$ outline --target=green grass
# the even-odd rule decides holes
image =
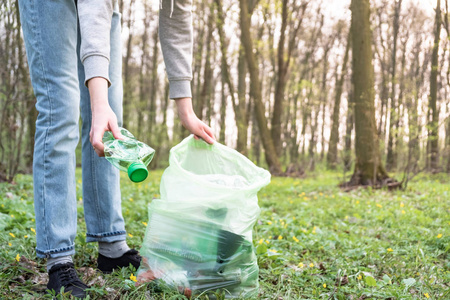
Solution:
[[[271,184],[259,193],[261,215],[254,229],[254,242],[260,268],[260,299],[428,299],[450,299],[450,179],[448,175],[421,175],[410,182],[407,191],[390,192],[383,190],[360,189],[349,192],[341,192],[337,186],[341,177],[338,173],[318,172],[303,179],[285,178],[273,178]],[[32,181],[29,175],[17,175],[16,184],[0,184],[0,299],[32,299],[51,298],[44,295],[46,281],[45,261],[35,258],[35,244]],[[76,244],[75,262],[86,280],[92,285],[90,299],[186,299],[174,292],[168,291],[158,294],[151,294],[145,290],[145,286],[136,289],[130,277],[136,270],[125,269],[110,275],[101,275],[95,272],[96,244],[85,244],[85,227],[81,202],[81,181],[77,180],[79,226]],[[140,248],[147,220],[147,204],[154,198],[159,197],[159,180],[163,171],[155,171],[143,184],[133,184],[123,177],[122,184],[123,213],[129,235],[128,242],[133,247]]]

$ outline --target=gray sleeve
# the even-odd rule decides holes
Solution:
[[[159,16],[159,31],[160,41],[169,82],[169,98],[173,99],[187,97],[192,97],[190,81],[192,80],[192,59],[193,49],[192,0],[162,0]]]
[[[108,86],[112,85],[109,78],[110,40],[111,23],[113,12],[113,0],[103,0],[99,1],[89,0],[78,0],[78,11],[81,35],[81,42],[80,57],[85,69],[85,85],[89,79],[96,77],[102,77],[108,80]]]

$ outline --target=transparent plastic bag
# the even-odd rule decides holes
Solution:
[[[210,145],[201,140],[196,140],[191,135],[171,150],[169,159],[170,165],[163,174],[160,187],[161,199],[154,199],[149,205],[149,221],[141,251],[143,260],[137,274],[138,284],[150,282],[171,287],[188,297],[224,289],[227,298],[256,296],[258,292],[258,266],[252,243],[252,230],[260,211],[258,204],[257,192],[270,182],[270,172],[256,166],[248,159],[236,151],[218,143]]]

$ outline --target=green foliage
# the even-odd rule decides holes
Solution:
[[[339,173],[321,172],[304,179],[286,178],[273,178],[272,183],[259,193],[261,215],[254,231],[254,242],[260,268],[260,299],[424,299],[449,299],[450,265],[449,261],[450,238],[448,234],[450,225],[450,198],[449,177],[442,175],[424,175],[416,177],[410,184],[407,191],[394,191],[361,189],[346,193],[338,189]],[[34,215],[32,193],[32,181],[30,176],[18,175],[14,185],[2,183],[0,187],[0,298],[51,299],[50,295],[44,296],[46,280],[44,260],[35,259]],[[90,299],[178,299],[186,299],[186,297],[164,288],[158,293],[153,292],[151,285],[134,286],[135,269],[126,268],[109,275],[103,275],[94,271],[98,245],[85,243],[85,225],[83,219],[81,188],[82,182],[77,180],[77,190],[79,226],[76,241],[76,251],[75,262],[84,278],[90,285]],[[163,171],[154,171],[144,183],[133,184],[122,174],[122,203],[129,244],[139,250],[148,220],[147,205],[152,199],[159,197],[159,180]],[[218,291],[215,298],[224,299],[224,291]],[[66,294],[58,299],[70,299]],[[207,299],[205,294],[201,299]]]

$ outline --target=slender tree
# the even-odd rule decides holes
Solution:
[[[430,84],[429,107],[429,112],[431,119],[428,124],[429,128],[429,135],[428,139],[429,147],[429,158],[430,164],[429,166],[432,171],[437,171],[439,167],[438,140],[438,132],[439,112],[437,108],[437,102],[438,82],[437,80],[439,71],[438,68],[438,58],[439,46],[441,27],[441,17],[440,0],[437,0],[436,12],[435,21],[434,41],[432,55],[431,67]]]
[[[372,34],[370,28],[370,7],[369,0],[351,0],[352,19],[351,23],[352,41],[353,74],[354,98],[355,107],[354,111],[355,121],[355,146],[356,162],[353,175],[349,183],[352,185],[376,185],[383,182],[388,176],[381,161],[378,137],[376,128],[374,98],[374,72],[372,60],[371,38]]]
[[[402,0],[396,0],[394,4],[393,34],[393,47],[391,55],[392,58],[391,63],[391,86],[390,99],[391,103],[390,112],[389,133],[388,137],[387,158],[386,165],[388,169],[394,169],[396,166],[396,149],[394,149],[394,144],[397,138],[399,128],[395,126],[399,120],[398,105],[396,97],[396,91],[397,79],[396,75],[397,65],[397,50],[398,36],[400,25],[400,12],[401,8]]]
[[[259,79],[259,71],[253,49],[253,41],[250,32],[250,17],[248,13],[248,0],[240,0],[240,14],[241,36],[241,42],[244,48],[246,58],[251,82],[251,92],[255,107],[255,112],[261,139],[265,152],[265,159],[271,171],[276,174],[281,174],[281,165],[274,146],[267,123],[267,119],[265,113],[264,105],[262,101],[261,87],[261,83]]]
[[[335,93],[334,105],[331,123],[331,128],[329,142],[329,146],[327,156],[327,163],[328,167],[334,169],[337,164],[337,146],[339,139],[339,126],[340,108],[341,98],[343,90],[344,82],[347,71],[347,62],[348,64],[351,36],[351,32],[349,31],[345,53],[339,79],[336,84]]]

